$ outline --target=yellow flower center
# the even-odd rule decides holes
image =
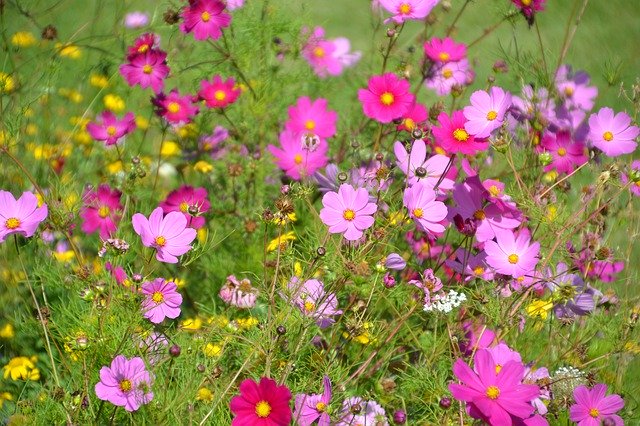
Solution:
[[[98,210],[98,213],[99,217],[104,219],[105,218],[110,215],[110,211],[109,207],[105,206],[101,206]]]
[[[422,218],[424,213],[422,208],[417,208],[413,210],[412,213],[416,218]]]
[[[126,379],[120,381],[119,386],[120,390],[124,392],[128,392],[131,391],[132,387],[131,381]]]
[[[442,70],[442,75],[447,79],[451,78],[453,75],[452,69],[446,68]]]
[[[594,418],[598,418],[600,413],[598,409],[596,408],[591,408],[589,412],[589,415]]]
[[[318,402],[316,405],[316,410],[319,412],[324,412],[326,409],[326,404],[322,402]]]
[[[151,74],[153,70],[152,66],[148,64],[145,64],[143,67],[143,73],[147,74]]]
[[[484,211],[480,209],[475,212],[474,213],[474,218],[480,220],[484,220],[486,217],[486,215]]]
[[[502,369],[502,365],[498,364],[496,364],[495,367],[496,374],[500,372]]]
[[[560,148],[557,150],[557,154],[560,156],[565,156],[566,154],[566,149],[564,148]]]
[[[532,2],[532,0],[521,0],[522,5],[525,6],[530,6]]]
[[[449,53],[445,52],[441,52],[440,54],[439,52],[438,58],[443,62],[449,61],[450,57]]]
[[[403,122],[404,127],[410,131],[414,129],[416,126],[416,124],[414,120],[410,118],[406,118]]]
[[[405,15],[410,13],[411,11],[411,7],[410,5],[406,3],[402,3],[399,8],[399,11],[400,13]]]
[[[612,132],[608,131],[606,131],[603,135],[603,139],[606,141],[611,141],[613,139],[613,135]]]
[[[300,164],[303,162],[303,158],[301,154],[296,154],[294,157],[294,163],[299,165]]]
[[[225,92],[221,90],[218,90],[214,92],[214,98],[219,101],[221,101],[225,100],[226,96],[226,94]]]
[[[158,291],[157,291],[153,293],[152,298],[153,302],[154,302],[157,304],[159,304],[163,302],[164,301],[164,297],[162,293]]]
[[[498,387],[494,386],[489,386],[486,390],[486,396],[491,399],[494,400],[498,398],[500,394],[500,391]]]
[[[304,306],[305,312],[310,313],[315,311],[315,304],[309,301],[304,302]]]
[[[508,259],[509,263],[514,264],[518,263],[519,257],[517,254],[512,254],[508,256]]]
[[[111,136],[115,135],[117,130],[116,129],[114,126],[108,126],[106,130],[108,135]]]
[[[167,107],[167,110],[171,113],[176,113],[180,110],[180,106],[178,103],[174,102],[170,102]]]
[[[350,209],[346,209],[343,213],[343,218],[348,221],[350,221],[354,220],[355,216],[355,212],[354,211]]]
[[[6,228],[11,229],[15,229],[19,227],[21,223],[19,219],[15,218],[10,218],[6,220],[5,224]]]
[[[495,185],[491,185],[488,190],[491,195],[491,196],[496,197],[499,195],[500,195],[500,189]]]
[[[157,246],[163,247],[166,243],[166,238],[162,236],[159,236],[155,238],[155,242]]]
[[[255,407],[255,412],[257,416],[261,418],[265,418],[268,417],[271,412],[271,407],[268,402],[267,402],[263,400],[259,402],[258,402]]]
[[[184,213],[186,213],[188,210],[189,206],[187,202],[182,202],[179,206],[180,211]]]
[[[315,121],[311,120],[306,120],[305,124],[305,128],[310,131],[315,129],[316,125]]]
[[[385,92],[380,96],[380,100],[383,105],[388,106],[394,103],[394,99],[395,99],[393,94],[389,92]]]
[[[496,119],[498,115],[496,111],[495,111],[492,110],[487,113],[486,118],[487,120],[492,121]]]
[[[140,53],[144,53],[148,51],[150,46],[147,44],[143,44],[138,48],[138,52]]]
[[[473,269],[474,274],[478,276],[482,275],[484,272],[484,268],[480,266],[478,266]]]
[[[574,92],[574,88],[569,86],[567,86],[566,88],[565,86],[564,92],[567,97],[571,97],[572,96]]]
[[[321,47],[316,47],[313,51],[313,55],[319,58],[321,58],[325,56],[325,52],[323,48]]]
[[[469,135],[464,129],[460,128],[455,130],[454,129],[453,136],[456,140],[461,142],[465,142],[469,139]]]
[[[201,13],[201,18],[203,22],[207,22],[209,21],[211,17],[209,12],[205,11]]]

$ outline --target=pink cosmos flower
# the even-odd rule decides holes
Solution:
[[[536,242],[530,245],[530,235],[526,232],[520,232],[517,238],[512,230],[496,230],[496,241],[487,241],[484,248],[487,254],[487,263],[494,268],[496,272],[517,278],[532,274],[538,261],[538,254],[540,250],[540,243]]]
[[[580,71],[573,73],[570,65],[562,65],[556,73],[555,82],[557,90],[564,102],[564,106],[570,110],[578,109],[587,112],[593,108],[595,99],[598,93],[597,87],[588,85],[590,81],[590,77],[586,72]]]
[[[341,412],[338,415],[339,420],[334,426],[355,426],[360,425],[365,426],[384,425],[388,425],[386,413],[383,407],[374,400],[365,400],[360,397],[349,397],[343,401]],[[360,410],[355,410],[356,406]]]
[[[326,139],[335,135],[336,131],[337,112],[327,109],[328,100],[320,98],[313,101],[308,97],[302,97],[297,100],[296,105],[289,107],[288,112],[289,117],[285,125],[286,130],[296,134],[301,133],[309,133],[317,135],[319,138]]]
[[[632,153],[636,148],[637,144],[635,140],[640,133],[640,129],[631,124],[631,117],[624,112],[619,113],[614,115],[614,111],[610,108],[604,107],[599,110],[598,113],[592,114],[589,119],[589,125],[590,129],[589,138],[593,145],[605,153],[605,155],[612,157]]]
[[[456,251],[456,260],[450,259],[445,262],[447,266],[448,266],[456,272],[463,275],[466,282],[477,278],[487,281],[493,280],[494,276],[493,270],[486,263],[487,254],[483,251],[475,255],[461,248]]]
[[[403,130],[408,132],[412,132],[416,128],[423,130],[427,128],[428,118],[428,111],[426,107],[420,103],[414,102],[414,103],[407,113],[403,115],[401,123],[397,126],[397,130]]]
[[[443,39],[435,38],[435,37],[424,43],[424,52],[426,56],[434,62],[443,64],[449,62],[456,62],[466,58],[466,45],[463,43],[459,44],[454,42],[454,40],[448,37]]]
[[[147,50],[143,53],[137,54],[129,58],[129,62],[124,64],[119,67],[120,74],[124,77],[129,86],[140,85],[141,88],[151,87],[154,92],[158,93],[162,91],[164,87],[164,80],[170,72],[166,62],[167,53],[159,50]]]
[[[548,172],[554,169],[561,173],[569,174],[578,166],[583,164],[589,160],[585,153],[585,147],[582,143],[573,141],[570,132],[562,131],[557,133],[545,132],[541,140],[540,144],[543,149],[551,154],[553,159],[552,163],[546,166],[544,170]]]
[[[527,18],[532,18],[536,12],[544,10],[546,0],[511,0],[513,4],[515,4]]]
[[[437,154],[432,156],[427,160],[427,156],[426,143],[420,139],[413,142],[410,153],[407,151],[404,145],[397,140],[394,144],[394,152],[397,159],[396,163],[400,171],[406,175],[409,185],[420,183],[427,186],[432,189],[439,183],[438,189],[448,190],[454,187],[454,181],[448,177],[443,177],[443,174],[448,175],[447,168],[450,167],[450,158],[443,155]],[[419,170],[419,174],[425,173],[423,176],[416,175],[416,170],[420,168],[425,170]]]
[[[477,138],[488,138],[493,131],[501,127],[504,121],[506,111],[511,107],[511,94],[496,86],[492,86],[489,93],[480,90],[473,93],[470,98],[471,106],[466,106],[463,110],[464,117],[468,120],[464,126],[466,131]]]
[[[192,248],[190,244],[196,237],[196,230],[187,227],[187,220],[181,212],[171,212],[163,217],[163,211],[161,207],[157,207],[151,214],[148,219],[143,215],[139,213],[134,214],[132,220],[134,230],[141,238],[143,245],[149,247],[153,248],[157,251],[156,257],[159,262],[173,263],[179,262],[177,256],[181,256]]]
[[[524,377],[525,369],[521,362],[511,361],[506,363],[502,368],[498,369],[489,351],[485,349],[477,350],[474,360],[474,371],[462,359],[458,359],[453,366],[453,372],[463,384],[450,384],[449,389],[456,399],[467,402],[468,412],[471,417],[482,420],[493,426],[512,425],[514,419],[528,419],[534,411],[531,401],[538,397],[540,392],[537,385],[521,384]]]
[[[288,130],[284,130],[279,137],[281,148],[271,145],[267,147],[269,151],[276,159],[276,163],[291,179],[300,180],[312,175],[315,171],[325,166],[328,161],[327,155],[328,147],[326,140],[322,139],[318,139],[318,144],[312,148],[305,146],[304,141],[305,135],[301,134],[296,134]]]
[[[327,375],[323,379],[324,391],[322,395],[316,394],[297,394],[295,398],[295,406],[293,418],[296,423],[301,426],[310,426],[317,423],[318,426],[330,426],[330,417],[327,411],[332,395],[332,391],[330,379]]]
[[[181,96],[177,89],[173,89],[168,95],[161,93],[151,100],[156,107],[156,113],[166,119],[170,124],[177,125],[187,124],[191,122],[194,116],[199,112],[199,108],[194,103],[193,97],[190,95]]]
[[[222,33],[221,29],[229,26],[231,22],[231,16],[224,12],[225,4],[219,0],[189,0],[189,6],[184,8],[181,15],[184,22],[180,25],[180,29],[184,34],[193,33],[195,40],[205,40],[209,38],[216,40],[221,37]]]
[[[441,279],[435,276],[432,269],[427,269],[423,271],[422,276],[420,280],[414,279],[407,282],[409,285],[413,285],[422,290],[424,295],[424,299],[423,302],[426,307],[432,304],[432,297],[437,295],[441,292],[443,285]]]
[[[9,235],[18,233],[27,238],[31,237],[35,232],[38,226],[48,215],[48,209],[46,203],[38,208],[38,200],[34,194],[30,192],[24,192],[18,200],[15,199],[11,192],[0,190],[0,243],[5,241],[5,238]]]
[[[141,405],[148,404],[152,400],[154,395],[151,390],[152,378],[151,374],[147,371],[143,360],[139,357],[135,357],[130,360],[122,355],[118,355],[112,361],[110,367],[103,366],[100,371],[100,381],[95,386],[95,391],[98,398],[104,401],[108,401],[117,406],[123,407],[130,412],[138,410]]]
[[[472,83],[475,76],[474,72],[470,67],[466,58],[455,62],[448,62],[439,66],[434,69],[432,74],[425,82],[426,87],[436,92],[437,95],[444,96],[449,95],[454,87],[463,87]]]
[[[198,93],[199,99],[204,100],[208,108],[224,108],[234,103],[241,94],[241,89],[237,87],[234,79],[230,78],[224,81],[220,75],[215,75],[210,82],[206,80],[202,80],[200,84],[201,89]]]
[[[228,10],[234,10],[240,8],[244,5],[244,0],[226,0],[226,6]]]
[[[138,11],[134,11],[126,14],[124,20],[124,24],[126,28],[131,29],[141,28],[149,24],[149,17],[146,13]]]
[[[135,56],[143,54],[149,51],[154,50],[161,52],[159,49],[160,39],[160,35],[153,33],[144,33],[136,38],[133,44],[127,47],[127,60],[132,60]]]
[[[462,324],[462,328],[465,332],[465,336],[460,342],[460,350],[464,355],[469,356],[477,351],[491,347],[497,343],[497,337],[496,333],[485,325],[479,322],[474,322],[467,320]]]
[[[116,144],[124,137],[136,129],[135,117],[133,113],[129,112],[119,121],[111,111],[103,111],[97,118],[97,122],[90,122],[86,125],[86,129],[94,140],[104,142],[106,147]]]
[[[575,404],[570,407],[570,419],[578,424],[578,426],[598,426],[607,421],[616,426],[622,426],[624,423],[621,417],[615,414],[624,407],[624,401],[619,395],[615,394],[605,396],[607,392],[607,384],[596,384],[591,390],[582,385],[575,388],[574,393]]]
[[[161,323],[166,318],[175,319],[180,315],[181,311],[180,306],[182,302],[182,296],[176,291],[177,285],[171,281],[165,281],[164,278],[157,278],[153,281],[142,283],[141,290],[146,299],[142,302],[142,308],[145,318],[149,319],[152,323],[157,324]]]
[[[388,73],[378,76],[374,76],[369,79],[367,89],[359,89],[358,93],[358,97],[363,106],[363,110],[365,115],[382,123],[388,123],[397,118],[400,118],[407,113],[414,103],[415,97],[410,91],[410,84],[407,80],[399,79],[394,73]]]
[[[292,396],[290,390],[284,385],[279,386],[274,380],[264,377],[262,377],[259,384],[251,379],[247,379],[242,382],[239,387],[240,395],[233,397],[230,403],[230,409],[235,416],[230,426],[289,426],[292,416],[289,404]]]
[[[253,287],[250,280],[246,278],[239,280],[233,275],[227,276],[227,278],[219,293],[220,298],[229,305],[242,309],[247,309],[252,308],[255,306],[259,292],[257,288]]]
[[[328,75],[335,76],[340,75],[347,68],[354,66],[361,59],[361,52],[350,52],[350,43],[348,39],[342,37],[329,40],[324,37],[324,29],[316,26],[313,32],[305,44],[302,49],[302,54],[318,76],[325,79]]]
[[[359,187],[356,191],[350,184],[342,184],[337,193],[332,191],[325,194],[322,201],[324,207],[320,212],[320,217],[324,224],[329,226],[329,233],[344,233],[344,238],[350,241],[358,240],[363,234],[364,230],[370,228],[374,223],[374,214],[377,210],[377,204],[369,202],[369,195],[367,190]]]
[[[116,189],[111,189],[108,185],[104,184],[99,186],[97,190],[86,193],[84,197],[84,205],[80,213],[83,220],[81,230],[89,234],[98,231],[101,239],[106,240],[116,231],[118,222],[120,221],[123,207],[120,201],[122,193]]]
[[[324,288],[324,284],[320,280],[313,279],[301,282],[295,277],[288,285],[291,294],[290,301],[300,310],[303,315],[315,319],[317,324],[321,328],[326,328],[336,322],[332,317],[343,313],[338,308],[338,301],[335,293],[327,293]]]
[[[415,221],[419,229],[425,232],[438,233],[444,232],[445,228],[441,223],[446,218],[448,211],[446,206],[441,202],[436,200],[436,195],[435,191],[427,186],[418,183],[405,189],[403,199],[404,206],[408,209],[409,217]]]
[[[636,197],[640,197],[640,181],[631,184],[629,188],[631,193]],[[630,170],[636,173],[640,173],[640,160],[634,160],[631,165]],[[629,181],[629,177],[626,173],[621,173],[621,180],[623,184],[627,184]]]
[[[407,20],[421,20],[425,18],[438,3],[440,0],[379,0],[380,5],[386,9],[390,13],[394,15],[385,21],[386,24],[390,21],[400,24]]]
[[[432,130],[435,140],[447,153],[458,153],[470,155],[474,155],[480,151],[488,150],[489,144],[484,139],[477,139],[465,129],[467,122],[462,111],[453,111],[451,117],[445,112],[441,112],[438,117],[439,126],[434,126]]]
[[[159,204],[165,214],[174,211],[178,211],[182,212],[187,220],[188,226],[195,229],[199,229],[203,227],[205,223],[205,219],[202,215],[208,212],[210,208],[210,204],[207,192],[205,188],[194,188],[190,186],[183,186],[178,189],[173,191],[167,196],[166,200]]]

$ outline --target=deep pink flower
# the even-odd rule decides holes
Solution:
[[[436,200],[436,192],[425,184],[417,183],[405,189],[403,198],[403,202],[409,213],[409,217],[415,221],[419,229],[425,232],[438,233],[444,232],[445,228],[441,223],[447,217],[447,207],[441,202]]]
[[[135,56],[140,55],[152,50],[157,50],[159,53],[160,36],[156,34],[152,33],[144,33],[136,38],[134,42],[131,46],[127,47],[127,60],[132,60]]]
[[[290,390],[284,385],[279,386],[274,380],[264,377],[260,380],[259,384],[250,379],[244,380],[239,387],[240,395],[233,397],[230,403],[230,409],[235,416],[230,426],[289,426],[292,415],[289,405],[292,396]]]
[[[123,207],[120,201],[122,193],[116,189],[111,189],[108,185],[104,184],[99,186],[97,190],[87,192],[84,197],[84,205],[80,213],[83,220],[81,229],[88,234],[98,231],[100,236],[103,240],[108,238],[116,231],[118,222],[120,221]]]
[[[230,78],[224,81],[220,75],[215,75],[210,82],[206,80],[200,81],[201,89],[198,93],[199,98],[205,101],[208,108],[224,108],[234,103],[241,94],[241,89],[237,87],[234,79]]]
[[[374,223],[374,215],[377,210],[377,204],[369,202],[369,195],[367,190],[359,187],[356,191],[350,184],[342,184],[337,193],[332,191],[325,194],[322,201],[324,207],[320,212],[320,217],[324,224],[329,226],[329,233],[344,233],[344,238],[350,241],[358,240],[363,234],[364,230],[370,228]]]
[[[139,357],[135,357],[129,360],[122,355],[118,355],[113,360],[110,367],[105,366],[100,369],[100,381],[95,386],[95,391],[98,398],[124,408],[129,412],[136,411],[141,405],[148,404],[152,400],[154,395],[151,390],[152,378],[151,374],[147,371],[143,360]]]
[[[318,76],[323,78],[329,75],[334,76],[340,75],[345,69],[354,65],[360,60],[361,52],[350,52],[350,43],[348,39],[341,37],[329,40],[324,37],[324,29],[321,27],[316,27],[305,44],[302,48],[302,54]]]
[[[190,95],[181,96],[177,89],[173,89],[168,95],[161,93],[151,100],[156,107],[156,113],[166,119],[170,124],[177,125],[187,124],[191,122],[194,116],[199,112],[199,108],[193,103],[195,99]]]
[[[293,416],[294,421],[301,426],[310,426],[317,423],[318,426],[330,426],[331,421],[327,410],[331,399],[332,393],[331,383],[328,376],[324,376],[323,380],[324,390],[323,394],[297,394],[295,398],[295,408]]]
[[[477,138],[488,138],[493,131],[501,127],[505,118],[505,114],[511,105],[511,94],[496,86],[494,86],[487,92],[481,90],[473,93],[470,98],[471,106],[466,106],[463,110],[464,117],[468,120],[464,126],[466,131]]]
[[[179,211],[183,213],[188,222],[188,226],[195,229],[199,229],[203,227],[205,223],[205,219],[202,215],[208,212],[210,208],[210,204],[207,192],[205,188],[194,188],[190,186],[183,186],[178,189],[171,192],[163,202],[159,204],[165,214],[174,211]]]
[[[434,62],[439,63],[456,62],[466,58],[466,46],[464,43],[458,44],[452,39],[448,37],[441,39],[435,37],[424,43],[424,51],[426,56]]]
[[[440,0],[379,0],[380,5],[386,9],[390,13],[394,15],[385,21],[385,24],[392,20],[396,23],[402,23],[406,20],[421,20],[425,18],[438,3]]]
[[[446,112],[441,112],[438,117],[439,126],[434,126],[432,130],[435,140],[446,152],[451,154],[460,153],[470,155],[474,155],[480,151],[488,150],[489,145],[485,140],[476,138],[468,132],[465,128],[467,122],[462,111],[458,110],[453,112],[450,118]]]
[[[192,32],[196,40],[205,40],[209,38],[216,40],[221,37],[222,33],[221,29],[229,26],[231,22],[231,16],[224,12],[225,4],[219,0],[189,0],[189,6],[184,8],[181,14],[183,21],[179,29],[186,34]]]
[[[144,317],[148,319],[155,324],[159,324],[166,318],[174,319],[178,317],[181,311],[180,306],[182,302],[182,296],[177,291],[177,285],[171,281],[165,281],[164,278],[157,278],[153,281],[142,283],[141,290],[145,297],[141,307],[144,313]]]
[[[120,66],[119,70],[129,86],[140,85],[141,88],[151,87],[154,92],[158,93],[162,91],[164,87],[164,80],[168,75],[170,70],[166,63],[166,52],[158,50],[148,50],[143,53],[130,57],[128,62]]]
[[[513,4],[515,4],[527,18],[531,18],[536,12],[544,10],[546,0],[511,0]]]
[[[449,95],[454,87],[463,87],[472,83],[475,76],[474,72],[470,67],[467,59],[462,59],[458,61],[446,63],[439,66],[434,69],[432,74],[425,82],[426,87],[436,92],[437,95],[444,96]]]
[[[598,113],[592,114],[589,119],[589,125],[590,129],[589,138],[593,145],[602,151],[608,156],[613,157],[634,152],[636,148],[637,144],[635,140],[640,133],[640,129],[631,124],[631,117],[624,112],[619,113],[614,115],[614,111],[610,108],[604,107],[599,110]]]
[[[582,385],[575,388],[574,393],[575,404],[570,407],[570,419],[578,424],[578,426],[600,426],[604,420],[612,421],[615,426],[622,426],[624,423],[621,417],[615,414],[624,407],[624,401],[618,394],[607,395],[607,384],[596,384],[591,390]]]
[[[309,133],[317,135],[319,138],[326,139],[335,135],[336,131],[337,112],[327,109],[328,100],[320,98],[313,101],[308,97],[302,97],[297,100],[296,105],[289,107],[288,112],[289,117],[285,125],[286,129],[293,133]]]
[[[417,128],[422,130],[426,129],[428,120],[428,111],[426,107],[420,103],[414,102],[412,106],[407,113],[402,116],[402,122],[397,126],[397,130],[402,130],[410,132]]]
[[[585,152],[585,146],[579,141],[574,142],[569,132],[562,131],[557,133],[545,132],[541,140],[540,144],[543,149],[551,154],[553,159],[552,163],[546,166],[544,170],[548,172],[554,169],[561,173],[569,174],[578,166],[583,164],[589,160]]]
[[[103,111],[97,118],[97,122],[90,122],[86,125],[86,129],[94,140],[104,142],[106,146],[117,144],[122,138],[136,129],[135,118],[134,114],[129,112],[120,120],[110,111]]]
[[[325,139],[319,139],[317,146],[311,147],[305,146],[304,142],[305,134],[296,134],[284,129],[280,134],[279,139],[281,148],[271,145],[267,147],[269,151],[276,159],[276,163],[291,179],[298,180],[311,176],[317,170],[325,166],[328,161],[327,155],[328,145]]]
[[[407,80],[399,79],[394,73],[388,73],[378,76],[374,76],[369,79],[367,89],[359,89],[358,93],[358,97],[363,107],[364,114],[368,117],[376,120],[382,123],[388,123],[397,118],[400,118],[408,112],[414,103],[415,97],[410,91],[410,84]]]
[[[5,241],[5,238],[9,235],[18,233],[28,238],[34,234],[38,226],[48,215],[48,209],[46,203],[38,208],[38,200],[34,194],[30,192],[24,192],[18,200],[15,199],[11,192],[0,190],[0,243]]]
[[[161,207],[157,207],[151,214],[148,219],[143,215],[139,213],[134,214],[132,220],[134,230],[141,238],[143,245],[153,248],[157,251],[156,257],[160,262],[173,263],[179,262],[177,256],[181,256],[192,248],[190,244],[196,237],[196,230],[187,227],[187,220],[181,212],[171,212],[163,217],[163,211]]]
[[[530,237],[528,232],[520,232],[517,238],[513,231],[500,229],[496,229],[496,241],[487,241],[484,248],[487,254],[486,262],[491,266],[499,273],[512,276],[514,278],[518,278],[532,274],[538,261],[538,256],[540,249],[540,243],[536,242],[530,244]]]
[[[438,189],[448,190],[454,187],[454,181],[448,177],[443,177],[443,174],[448,175],[447,168],[450,167],[450,158],[443,155],[436,154],[427,159],[427,155],[426,144],[424,140],[418,139],[413,142],[410,153],[406,151],[405,145],[398,141],[394,143],[394,152],[397,159],[396,163],[400,171],[406,175],[409,185],[413,185],[419,182],[433,189],[439,181]],[[417,176],[415,170],[419,168],[423,168],[425,173],[424,176]]]

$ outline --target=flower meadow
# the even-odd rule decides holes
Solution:
[[[576,67],[573,47],[590,31],[581,21],[598,2],[538,0],[352,0],[341,6],[282,0],[180,0],[169,2],[49,2],[0,0],[0,18],[4,59],[0,68],[0,362],[0,420],[6,425],[165,424],[257,426],[510,425],[640,425],[640,293],[637,288],[640,178],[639,141],[640,86],[637,71],[593,48],[603,65],[595,70]],[[354,39],[353,29],[339,23],[351,14],[367,19],[367,32]],[[626,13],[638,21],[640,8],[627,3]],[[482,18],[483,25],[468,26],[468,17]]]

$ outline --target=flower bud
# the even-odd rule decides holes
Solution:
[[[325,247],[319,246],[316,251],[317,255],[321,257],[325,255],[326,254],[326,250]]]
[[[450,408],[451,404],[451,399],[448,397],[442,397],[439,402],[440,407],[444,409],[446,409]]]
[[[343,183],[347,181],[348,177],[347,173],[344,172],[340,172],[337,176],[339,182]]]
[[[427,173],[427,171],[424,167],[420,166],[421,167],[416,168],[414,173],[418,178],[422,178],[426,177]]]
[[[548,152],[546,151],[539,154],[539,160],[542,165],[542,166],[546,166],[552,163],[553,161],[553,156]]]
[[[169,354],[174,358],[179,356],[181,352],[181,349],[179,345],[175,344],[169,348]]]
[[[423,139],[424,135],[422,129],[416,127],[416,128],[413,129],[412,134],[413,139],[418,140],[419,140]]]
[[[406,413],[402,410],[396,410],[393,415],[393,420],[395,424],[400,425],[405,424],[406,422]]]
[[[392,275],[388,273],[387,272],[383,278],[383,283],[385,287],[389,289],[395,287],[396,283],[395,277]]]
[[[389,28],[391,29],[387,29],[386,35],[390,38],[395,37],[397,33],[395,29]]]
[[[281,326],[278,326],[276,330],[277,334],[281,336],[286,334],[286,328],[284,326],[280,325]]]

